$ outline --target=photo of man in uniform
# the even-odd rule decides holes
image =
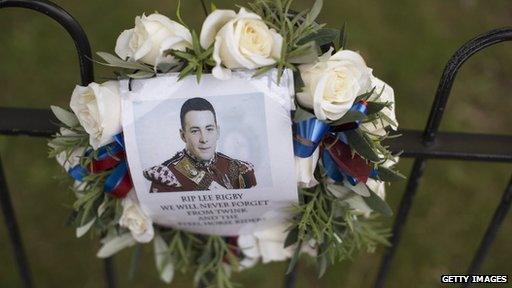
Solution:
[[[185,144],[185,148],[177,153],[173,157],[159,165],[150,168],[143,171],[144,177],[151,182],[150,193],[161,192],[174,192],[221,189],[247,189],[257,185],[253,165],[247,162],[231,158],[221,153],[216,151],[220,131],[215,110],[211,103],[205,99],[200,97],[187,100],[181,107],[180,116],[181,123],[180,136]]]

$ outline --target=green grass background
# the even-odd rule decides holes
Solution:
[[[488,30],[512,24],[512,2],[508,0],[484,1],[479,0],[371,1],[341,1],[327,0],[319,20],[339,28],[346,20],[349,31],[348,49],[360,51],[376,75],[395,88],[398,118],[402,128],[423,129],[443,67],[454,51],[467,40]],[[440,275],[465,272],[496,207],[510,176],[511,166],[506,164],[440,161],[429,161],[389,277],[389,287],[438,287]],[[98,241],[94,238],[75,239],[74,230],[64,225],[73,197],[54,160],[47,159],[46,139],[0,136],[0,151],[30,264],[37,287],[103,287],[103,263],[94,256],[98,248]],[[0,16],[0,106],[48,108],[51,103],[67,107],[72,88],[80,81],[76,53],[72,42],[64,30],[49,18],[31,11],[20,9],[1,9]],[[480,53],[465,64],[456,81],[441,129],[452,131],[510,134],[512,125],[511,109],[512,43],[503,43]],[[82,1],[58,0],[58,4],[68,10],[82,25],[88,35],[93,51],[113,51],[116,38],[122,30],[132,27],[134,15],[156,11],[174,17],[176,1],[128,1],[98,0]],[[374,280],[383,249],[374,254],[363,253],[358,257],[332,267],[322,279],[317,279],[314,266],[306,261],[301,261],[297,287],[370,287]],[[166,287],[158,279],[154,265],[151,247],[145,247],[139,268],[133,280],[127,280],[131,252],[123,252],[116,259],[120,287]],[[508,215],[483,266],[482,273],[512,274],[512,216]],[[247,287],[279,287],[282,283],[286,264],[277,262],[235,275],[235,279]],[[20,285],[3,217],[0,226],[0,287],[16,287]],[[203,17],[199,0],[183,1],[183,18],[198,31]],[[406,182],[388,188],[388,201],[396,212]],[[178,275],[170,287],[191,287],[191,274]],[[111,75],[109,70],[96,66],[96,81]],[[413,160],[403,158],[399,168],[407,174]],[[235,4],[231,1],[216,1],[218,8],[231,8]],[[307,7],[313,1],[297,0],[296,9]]]

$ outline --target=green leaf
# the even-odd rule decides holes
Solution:
[[[321,46],[332,43],[338,38],[340,32],[338,30],[329,28],[322,28],[317,32],[309,35],[301,39],[298,43],[300,45],[307,43],[311,41],[315,41],[318,46]]]
[[[379,112],[380,111],[384,108],[388,106],[388,103],[376,102],[367,102],[367,115],[371,115]]]
[[[366,114],[362,113],[363,112],[357,111],[349,110],[346,114],[339,119],[335,121],[330,125],[334,126],[338,126],[341,125],[358,121],[362,121],[366,116]]]
[[[202,52],[202,46],[201,48],[199,38],[195,30],[192,30],[192,39],[193,49],[196,55],[200,55]]]
[[[128,77],[135,79],[139,79],[150,78],[155,76],[155,73],[153,72],[143,71],[141,70],[131,74],[127,74]]]
[[[119,58],[118,57],[106,52],[97,52],[96,54],[109,64],[105,65],[116,67],[128,69],[138,70],[142,70],[150,72],[154,71],[149,67],[143,64],[133,61],[125,61]]]
[[[372,191],[368,188],[370,192],[370,197],[363,197],[364,202],[373,210],[386,216],[391,217],[393,214],[392,210],[385,201],[381,198],[374,192]]]
[[[356,97],[356,100],[355,98],[354,103],[364,100],[366,101],[372,96],[375,91],[375,87],[373,87],[370,91],[360,95]]]
[[[57,106],[50,106],[53,113],[59,121],[71,128],[75,127],[79,125],[79,122],[77,116],[73,113]]]
[[[406,177],[402,174],[389,168],[387,168],[383,166],[379,166],[378,169],[378,176],[380,180],[387,182],[393,182],[400,181],[406,179]]]
[[[318,57],[318,48],[313,40],[309,42],[300,46],[296,49],[288,53],[287,62],[295,64],[302,64],[311,63],[316,61]]]
[[[162,73],[167,73],[172,69],[176,67],[177,65],[175,64],[164,62],[157,64],[157,70]]]
[[[367,160],[374,162],[378,162],[381,160],[377,154],[374,150],[373,142],[359,129],[355,129],[353,130],[343,131],[347,137],[350,147],[356,151],[360,155]]]
[[[321,256],[317,258],[317,262],[318,278],[321,278],[325,273],[327,269],[328,265],[328,258],[327,254],[322,254]]]
[[[211,12],[215,11],[216,9],[217,11],[217,7],[216,6],[212,1],[210,5]]]
[[[294,114],[293,122],[299,122],[315,117],[315,115],[303,109],[299,106],[298,106]]]
[[[296,226],[289,232],[285,240],[284,244],[284,248],[286,248],[296,243],[299,241],[298,236],[298,227]]]
[[[302,241],[299,241],[294,253],[290,261],[287,269],[286,274],[290,274],[293,270],[297,263],[299,259],[301,247]]]
[[[316,0],[308,15],[308,19],[309,23],[313,23],[318,17],[322,9],[323,4],[323,0]]]
[[[339,48],[342,49],[346,49],[347,45],[348,38],[347,31],[347,27],[346,22],[345,22],[342,27],[339,34]]]
[[[266,73],[271,70],[271,69],[275,67],[275,65],[268,65],[270,66],[265,66],[257,69],[253,76],[251,77],[255,78],[260,76]]]

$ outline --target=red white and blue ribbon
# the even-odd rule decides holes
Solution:
[[[105,171],[112,170],[112,172],[105,181],[104,186],[104,191],[114,197],[121,198],[125,196],[130,191],[133,186],[129,172],[128,166],[126,160],[126,156],[124,146],[124,141],[122,133],[113,136],[114,142],[101,147],[95,151],[87,151],[86,154],[95,153],[91,163],[88,168],[81,165],[77,165],[68,170],[68,174],[74,179],[78,181],[83,181],[84,177],[91,173],[97,173]]]
[[[356,129],[361,125],[360,121],[356,121],[338,126],[332,127],[327,123],[313,117],[293,124],[294,139],[293,137],[294,152],[295,156],[303,158],[310,157],[314,152],[322,141],[324,141],[321,152],[321,158],[328,177],[337,182],[341,182],[345,179],[354,186],[359,182],[365,183],[369,177],[376,178],[377,171],[370,166],[367,161],[358,155],[353,155],[345,134],[341,132]],[[349,110],[367,114],[367,101],[359,101]]]

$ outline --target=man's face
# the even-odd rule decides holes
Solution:
[[[216,146],[219,135],[219,129],[215,122],[214,116],[212,112],[207,110],[205,111],[193,111],[186,112],[184,119],[184,126],[180,133],[182,139],[186,144],[187,150],[200,160],[209,160],[213,158],[215,154]]]

